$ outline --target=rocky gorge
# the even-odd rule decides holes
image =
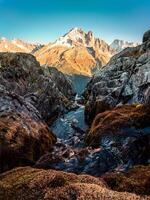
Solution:
[[[125,199],[150,199],[150,107],[150,30],[143,35],[143,43],[136,47],[127,48],[111,58],[107,65],[94,75],[87,85],[83,93],[83,97],[77,95],[69,78],[55,68],[46,65],[41,67],[33,55],[24,53],[0,53],[0,173],[0,199],[51,199],[79,200],[100,199]]]

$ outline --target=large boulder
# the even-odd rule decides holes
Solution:
[[[70,107],[71,105],[70,99],[74,96],[74,93],[72,85],[70,82],[62,73],[55,69],[45,66],[41,67],[33,55],[22,53],[0,53],[0,85],[4,87],[8,91],[12,91],[17,94],[23,96],[32,104],[38,109],[45,121],[50,122],[54,119],[64,110]]]
[[[0,53],[0,84],[4,86],[5,86],[6,90],[9,91],[13,92],[19,95],[23,96],[29,92],[27,91],[30,91],[31,86],[37,82],[38,82],[38,78],[37,77],[43,74],[43,72],[39,64],[33,56],[29,54],[23,53]]]
[[[38,199],[53,200],[62,200],[60,199],[71,200],[75,199],[78,200],[109,200],[107,199],[116,200],[122,200],[126,199],[135,200],[145,199],[146,200],[150,199],[148,196],[141,196],[130,193],[124,192],[118,192],[110,190],[102,180],[90,176],[84,175],[76,175],[74,174],[51,170],[43,170],[26,167],[24,168],[17,168],[0,175],[0,199],[15,200],[34,200]]]
[[[150,30],[149,30],[145,32],[143,36],[143,42],[147,42],[149,40],[150,42]]]
[[[48,126],[43,122],[41,117],[39,113],[36,108],[26,101],[21,97],[13,93],[10,93],[0,89],[0,172],[10,169],[16,166],[29,165],[33,165],[37,159],[45,153],[51,150],[53,144],[56,142],[56,138],[53,133],[49,130]]]
[[[144,43],[136,47],[132,48],[127,48],[118,54],[111,58],[110,62],[102,69],[100,71],[97,75],[94,76],[87,86],[86,91],[85,89],[84,95],[87,100],[85,112],[85,116],[88,122],[92,122],[97,113],[116,107],[117,105],[139,103],[146,103],[150,94],[149,89],[150,91],[150,42],[146,39],[144,39]],[[148,32],[144,38],[148,38]]]

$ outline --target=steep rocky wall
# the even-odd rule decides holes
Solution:
[[[110,62],[99,72],[99,74],[94,76],[87,86],[86,90],[85,90],[84,94],[87,100],[85,116],[86,116],[87,121],[91,122],[93,120],[97,113],[102,112],[106,110],[114,107],[118,105],[126,104],[139,103],[145,103],[149,101],[150,89],[150,36],[147,32],[143,37],[143,44],[139,46],[132,48],[127,48],[118,54],[111,58]]]
[[[74,97],[74,92],[73,87],[69,80],[60,72],[58,70],[49,68],[45,66],[41,67],[33,55],[22,53],[0,53],[0,85],[8,91],[13,92],[19,95],[23,96],[32,104],[38,109],[44,119],[49,123],[62,112],[62,110],[69,108],[71,106],[70,99]]]

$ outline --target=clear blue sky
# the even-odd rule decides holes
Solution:
[[[29,41],[38,42],[45,42],[54,41],[58,37],[65,33],[73,27],[82,27],[85,31],[92,30],[96,36],[104,39],[109,42],[116,38],[123,39],[131,41],[141,41],[141,39],[143,32],[150,28],[150,0],[0,0],[0,37],[3,36],[10,38],[20,38]]]

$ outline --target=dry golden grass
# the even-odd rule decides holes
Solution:
[[[62,171],[48,170],[35,169],[28,167],[23,168],[17,168],[5,173],[0,175],[0,200],[5,200],[3,199],[12,200],[41,200],[45,199],[54,200],[110,200],[128,200],[126,199],[134,200],[138,200],[143,199],[147,200],[150,199],[148,196],[142,197],[134,194],[128,193],[121,193],[113,191],[108,188],[104,182],[97,178],[92,177],[87,175],[77,175],[70,173],[60,172]]]

